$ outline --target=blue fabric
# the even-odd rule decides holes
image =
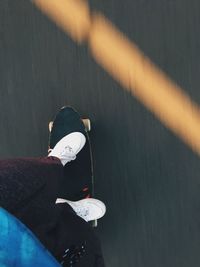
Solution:
[[[7,211],[0,207],[0,267],[37,267],[35,266],[44,267],[57,267],[61,266],[47,250],[38,240],[32,233],[29,229],[13,216],[8,213]]]

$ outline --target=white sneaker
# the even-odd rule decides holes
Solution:
[[[76,159],[76,156],[84,146],[86,141],[86,139],[84,135],[82,133],[78,132],[74,132],[67,135],[60,140],[48,155],[49,156],[51,156],[59,158],[63,166],[68,162],[72,161],[72,160]]]
[[[70,201],[65,199],[59,198],[56,200],[56,204],[63,203],[68,203],[73,209],[76,213],[76,214],[82,218],[86,221],[90,221],[99,219],[104,216],[106,212],[106,208],[105,204],[101,201],[93,198],[89,198],[83,199],[79,201]]]

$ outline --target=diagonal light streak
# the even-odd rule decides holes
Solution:
[[[88,6],[85,1],[77,0],[32,0],[41,11],[51,18],[54,22],[79,43],[83,41],[88,42],[89,47],[93,56],[100,65],[127,90],[149,109],[162,123],[172,131],[196,152],[200,155],[200,111],[198,105],[191,100],[187,94],[147,58],[137,46],[126,37],[109,21],[103,16],[95,13],[90,14]]]

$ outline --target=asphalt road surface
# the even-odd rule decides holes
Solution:
[[[60,30],[27,0],[0,0],[0,158],[27,157],[38,157],[47,155],[48,131],[48,123],[60,107],[68,104],[73,106],[85,117],[92,119],[92,140],[95,168],[95,188],[96,196],[107,204],[107,214],[99,223],[97,231],[101,239],[107,267],[200,267],[200,158],[177,137],[166,128],[139,102],[116,82],[93,60],[86,46],[79,46]],[[200,105],[200,36],[199,32],[200,18],[200,2],[196,0],[125,0],[94,0],[89,3],[93,9],[101,12],[108,18],[124,33],[139,46],[142,51],[188,93],[196,103]]]

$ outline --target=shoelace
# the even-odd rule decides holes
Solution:
[[[75,208],[77,209],[75,210],[77,215],[83,218],[86,218],[89,214],[89,208],[87,207],[77,207],[79,208]]]
[[[64,158],[66,158],[70,161],[76,159],[76,156],[73,150],[70,146],[66,146],[61,153],[61,156]]]

